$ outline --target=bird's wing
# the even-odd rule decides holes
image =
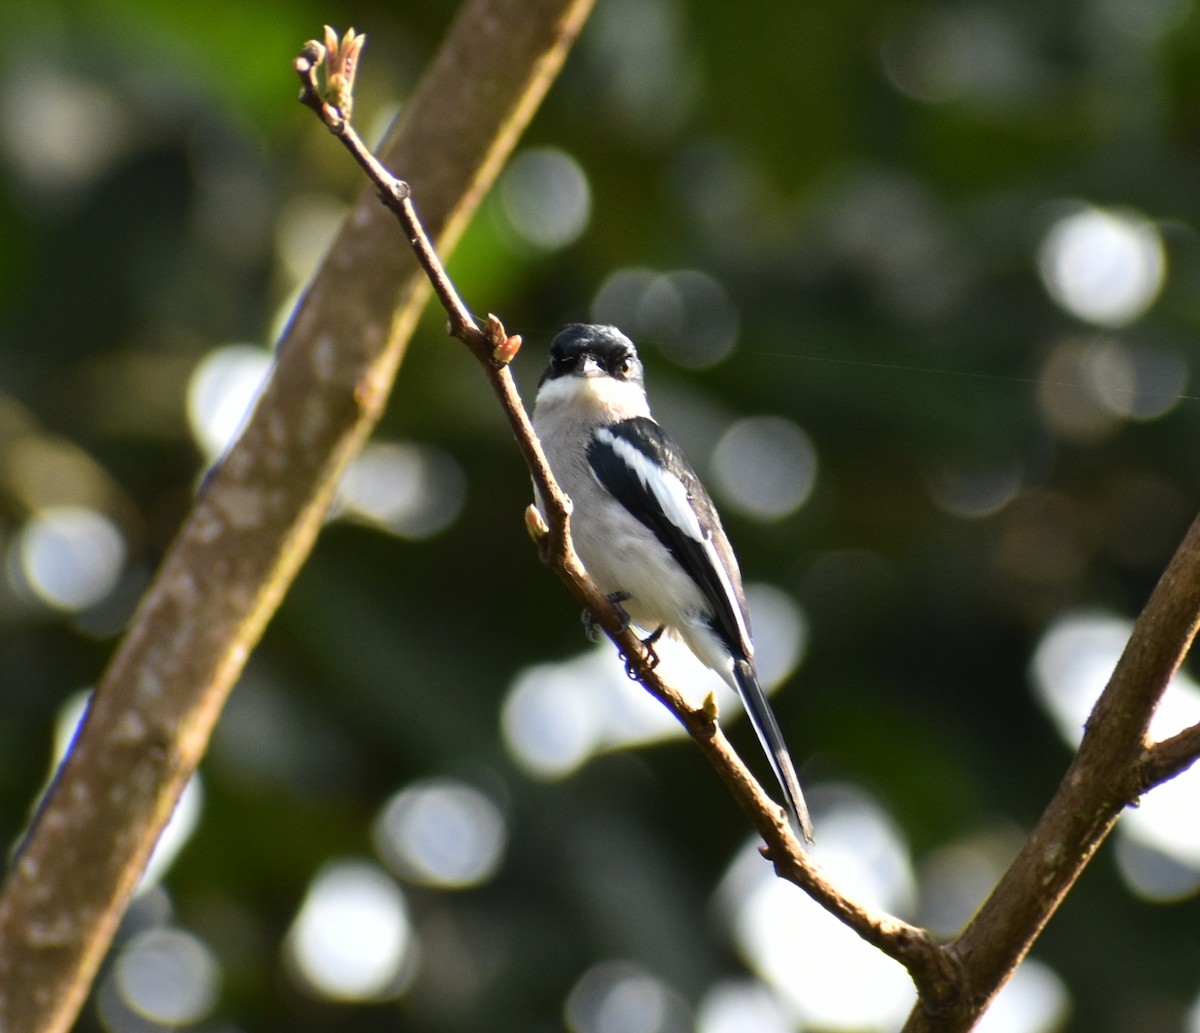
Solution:
[[[701,590],[711,609],[711,626],[730,652],[730,668],[722,675],[731,677],[784,793],[788,811],[797,834],[812,842],[812,825],[790,754],[755,673],[750,635],[738,567],[710,497],[682,455],[653,419],[636,417],[596,429],[589,444],[587,458],[598,482],[657,537]]]
[[[734,657],[750,658],[752,647],[739,571],[711,498],[686,460],[654,420],[644,417],[635,417],[596,429],[588,446],[587,457],[596,479],[634,516],[649,528],[700,588],[711,607],[713,630],[724,640]]]

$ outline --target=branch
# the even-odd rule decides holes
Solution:
[[[88,718],[7,877],[0,898],[0,1028],[7,1033],[58,1033],[71,1025],[153,845],[202,753],[229,690],[312,545],[341,474],[376,423],[429,288],[409,252],[395,247],[390,220],[368,193],[358,202],[278,349],[278,365],[239,441],[212,476],[179,533],[98,687]],[[421,189],[429,225],[444,250],[452,246],[560,67],[590,7],[590,0],[473,0],[462,9],[409,106],[409,118],[384,147],[383,158],[407,169]]]
[[[355,66],[362,39],[349,32],[341,41],[327,28],[325,45],[310,40],[294,64],[301,81],[300,101],[316,113],[365,171],[385,206],[395,215],[448,315],[450,333],[463,341],[475,355],[498,398],[541,497],[546,501],[546,521],[534,506],[528,508],[525,521],[543,559],[611,637],[640,683],[674,715],[705,755],[765,842],[764,854],[772,860],[779,876],[793,882],[867,941],[905,966],[923,994],[937,999],[959,984],[953,958],[924,930],[844,897],[804,852],[778,806],[767,795],[721,731],[713,707],[692,708],[681,693],[658,675],[653,659],[621,613],[591,580],[574,550],[570,533],[571,503],[554,478],[507,366],[522,343],[520,337],[508,337],[499,319],[490,314],[485,332],[478,328],[446,272],[415,211],[408,183],[392,175],[366,148],[347,117],[347,76],[339,70],[349,52]],[[323,92],[318,78],[324,66],[326,86]]]
[[[1200,749],[1200,730],[1194,727],[1150,748],[1144,746],[1146,731],[1160,698],[1189,648],[1200,624],[1200,517],[1189,530],[1152,593],[1109,682],[1089,718],[1081,745],[1060,786],[1019,854],[977,914],[951,946],[966,981],[958,994],[943,1001],[920,999],[905,1027],[906,1033],[958,1033],[972,1027],[1013,972],[1113,826],[1119,813],[1146,789],[1188,765]]]
[[[1142,761],[1138,782],[1142,793],[1180,774],[1192,765],[1200,755],[1200,723],[1190,727],[1165,740],[1147,745]]]
[[[589,579],[572,548],[569,528],[570,502],[556,485],[506,367],[520,345],[520,337],[509,338],[494,315],[481,332],[456,293],[417,217],[407,183],[394,178],[363,146],[347,118],[360,41],[350,33],[341,43],[329,32],[325,46],[310,42],[295,65],[302,81],[301,99],[319,115],[366,171],[384,202],[395,213],[449,316],[451,333],[461,338],[478,358],[503,407],[541,496],[547,500],[546,520],[531,506],[526,521],[544,559],[614,640],[641,683],[671,711],[702,750],[764,840],[764,850],[780,876],[795,883],[866,940],[905,966],[918,988],[918,1002],[905,1028],[911,1033],[971,1029],[1014,970],[1113,825],[1119,812],[1149,786],[1183,769],[1200,751],[1200,725],[1155,746],[1145,746],[1146,729],[1162,692],[1187,651],[1200,619],[1200,520],[1194,525],[1151,597],[1108,686],[1091,715],[1082,745],[1056,794],[1022,850],[979,913],[950,947],[939,947],[926,931],[862,906],[840,894],[803,852],[783,817],[724,738],[711,707],[691,708],[677,691],[660,679],[635,633],[622,626],[621,616]],[[316,74],[328,59],[326,97],[320,91]]]

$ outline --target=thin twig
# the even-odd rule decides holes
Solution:
[[[1158,785],[1180,774],[1192,766],[1200,756],[1200,724],[1195,724],[1164,740],[1147,745],[1141,762],[1138,783],[1141,792],[1145,792]]]
[[[547,510],[544,523],[535,509],[527,513],[527,524],[543,558],[614,641],[643,686],[670,711],[699,746],[765,842],[764,852],[774,863],[779,876],[795,884],[870,943],[906,967],[923,993],[940,999],[958,982],[954,960],[926,931],[884,913],[870,909],[842,895],[799,845],[781,809],[771,801],[724,735],[710,709],[692,707],[679,691],[661,678],[643,644],[610,600],[597,588],[575,554],[570,537],[570,500],[556,483],[507,366],[520,339],[507,337],[498,318],[489,315],[487,333],[479,329],[447,274],[414,209],[410,189],[372,156],[341,109],[323,99],[319,82],[321,45],[310,41],[294,64],[301,79],[301,99],[344,145],[376,187],[381,200],[396,216],[449,317],[450,333],[463,341],[480,361],[497,396]]]
[[[1200,726],[1145,750],[1139,767],[1128,753],[1134,731],[1143,733],[1158,697],[1191,639],[1189,633],[1164,655],[1155,616],[1143,619],[1133,637],[1118,676],[1095,710],[1084,745],[1102,745],[1082,750],[1025,849],[981,913],[950,948],[939,945],[926,930],[865,907],[841,894],[803,851],[781,813],[736,754],[708,709],[694,708],[656,672],[639,639],[589,577],[572,548],[569,525],[570,501],[556,484],[506,365],[520,347],[520,337],[508,338],[498,318],[489,315],[486,331],[480,330],[443,267],[416,214],[408,184],[389,173],[368,151],[340,109],[322,101],[308,50],[296,64],[302,80],[302,100],[319,115],[359,163],[401,225],[448,316],[450,333],[462,340],[479,359],[498,398],[546,507],[545,523],[532,507],[526,521],[545,561],[613,639],[645,688],[669,709],[703,751],[766,844],[763,852],[773,861],[779,876],[796,884],[858,934],[905,967],[917,986],[920,1001],[906,1029],[967,1030],[1007,979],[1106,834],[1121,809],[1145,789],[1185,768],[1200,752]],[[1179,574],[1169,567],[1163,583],[1176,586]],[[1102,774],[1078,772],[1096,763],[1106,767]],[[1126,708],[1120,721],[1110,715],[1117,705]],[[1131,703],[1138,716],[1131,725],[1127,717]],[[1093,799],[1097,785],[1105,799]]]
[[[1119,811],[1146,789],[1184,769],[1200,754],[1200,725],[1137,752],[1157,700],[1192,639],[1200,613],[1188,586],[1199,582],[1195,530],[1184,543],[1139,622],[1111,684],[1093,712],[1083,746],[1027,844],[978,915],[950,948],[939,945],[927,931],[866,907],[842,895],[803,851],[782,814],[733,750],[708,708],[692,708],[678,691],[661,679],[638,638],[588,576],[571,545],[570,501],[556,484],[507,367],[522,342],[507,335],[498,318],[490,314],[482,331],[457,292],[416,214],[408,184],[392,175],[364,145],[347,117],[362,38],[350,33],[340,42],[327,30],[327,46],[310,42],[295,63],[302,82],[301,100],[319,115],[368,175],[384,203],[395,215],[449,318],[449,333],[461,339],[481,362],[546,506],[545,518],[531,507],[526,522],[543,558],[615,642],[645,688],[670,710],[705,754],[760,835],[779,876],[794,883],[867,941],[906,967],[918,989],[918,1002],[906,1030],[966,1030],[974,1023],[1015,968],[1113,824]],[[331,55],[327,90],[336,93],[336,104],[322,96],[318,80],[323,55]]]
[[[766,844],[764,850],[780,876],[796,884],[867,941],[906,967],[918,989],[919,1001],[906,1030],[966,1030],[973,1024],[1017,965],[1111,827],[1121,809],[1148,788],[1186,768],[1200,752],[1200,725],[1163,742],[1145,747],[1143,738],[1156,702],[1194,635],[1200,613],[1192,586],[1200,582],[1195,526],[1163,577],[1133,635],[1109,687],[1093,712],[1081,749],[1028,843],[980,912],[950,948],[939,946],[928,932],[842,896],[800,847],[786,821],[727,741],[709,708],[691,708],[680,693],[660,678],[638,638],[587,575],[573,549],[569,530],[570,502],[556,484],[507,367],[520,345],[520,337],[508,337],[495,315],[482,331],[455,289],[415,212],[408,183],[393,176],[362,143],[349,120],[353,80],[363,39],[350,32],[341,41],[328,29],[326,44],[309,43],[295,63],[302,82],[301,98],[345,145],[396,217],[448,316],[450,333],[462,340],[479,359],[505,413],[546,507],[545,520],[531,507],[526,521],[544,559],[614,640],[646,689],[670,710],[708,758]],[[327,100],[317,78],[327,58]]]
[[[351,154],[377,189],[384,204],[399,220],[409,243],[450,321],[450,333],[478,352],[488,343],[448,275],[420,221],[411,200],[411,188],[407,182],[392,175],[365,144],[352,125],[349,115],[358,57],[366,38],[350,29],[339,44],[333,29],[326,25],[326,44],[309,40],[293,64],[301,80],[300,102],[314,111]],[[337,90],[339,104],[325,100],[319,81],[322,67],[328,67],[326,90]]]

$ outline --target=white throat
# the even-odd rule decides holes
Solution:
[[[651,416],[644,390],[638,384],[605,376],[584,377],[568,375],[545,381],[539,390],[536,398],[535,409],[538,414],[545,415],[562,406],[570,406],[584,421],[606,423],[638,416]]]

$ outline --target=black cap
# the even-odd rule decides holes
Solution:
[[[609,375],[622,380],[642,383],[642,367],[633,342],[615,327],[606,325],[571,323],[558,333],[551,342],[549,363],[540,382],[575,373],[581,359],[589,355]]]

